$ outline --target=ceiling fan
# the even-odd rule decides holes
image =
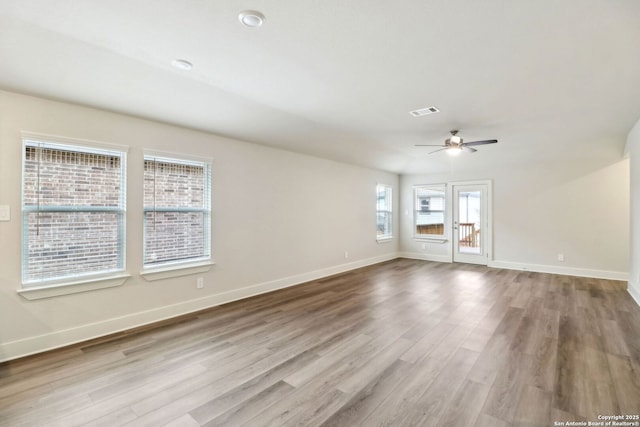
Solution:
[[[456,155],[463,151],[467,151],[472,153],[478,151],[470,147],[476,146],[497,143],[498,141],[494,139],[492,140],[484,140],[468,142],[463,142],[463,139],[457,135],[459,131],[457,130],[450,130],[451,137],[445,140],[444,145],[416,144],[416,146],[422,146],[443,147],[439,149],[431,152],[428,154],[432,154],[443,150],[447,150],[447,154]]]

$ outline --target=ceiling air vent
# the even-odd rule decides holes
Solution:
[[[433,107],[429,107],[411,111],[408,113],[415,117],[418,117],[435,113],[438,113],[439,111],[436,107],[432,106]]]

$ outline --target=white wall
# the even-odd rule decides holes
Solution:
[[[640,306],[640,219],[640,179],[640,119],[628,135],[626,150],[630,157],[631,171],[631,185],[630,189],[631,205],[631,214],[630,235],[631,243],[630,266],[628,291]]]
[[[485,179],[493,181],[493,258],[488,264],[497,267],[626,280],[628,276],[629,239],[629,162],[621,154],[604,150],[600,153],[590,153],[589,158],[577,153],[575,159],[569,162],[554,160],[551,155],[547,162],[527,165],[508,165],[491,171],[473,170],[473,166],[445,174],[401,176],[401,253],[406,256],[427,259],[442,260],[451,259],[451,244],[429,243],[422,249],[423,242],[412,239],[412,185]],[[565,254],[565,262],[560,262],[557,258],[559,253]]]
[[[0,223],[0,361],[64,345],[204,308],[231,300],[392,258],[398,253],[398,238],[389,243],[376,243],[375,187],[378,182],[392,185],[397,212],[398,179],[396,175],[301,155],[186,129],[79,106],[0,91],[0,205],[11,206],[11,221]],[[20,288],[21,242],[21,147],[20,130],[128,145],[127,270],[132,276],[123,286],[50,298],[28,301],[15,292]],[[213,252],[216,264],[208,273],[150,282],[140,278],[142,245],[142,171],[143,149],[196,154],[213,158]],[[195,281],[198,276],[204,276],[205,289],[196,289]]]

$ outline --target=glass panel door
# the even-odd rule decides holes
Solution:
[[[481,225],[481,191],[476,190],[474,191],[460,191],[457,196],[458,200],[458,220],[459,240],[459,252],[464,253],[479,254],[482,252],[481,243],[481,234],[483,231]]]
[[[486,233],[487,216],[486,212],[487,206],[486,199],[487,189],[487,185],[464,185],[462,186],[454,186],[453,191],[454,198],[453,203],[454,210],[453,215],[453,231],[454,261],[486,265],[488,260],[485,247],[486,243],[485,233]]]

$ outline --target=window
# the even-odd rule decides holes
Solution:
[[[22,264],[23,287],[40,287],[75,281],[79,278],[91,279],[117,272],[123,272],[125,268],[124,252],[125,220],[125,173],[126,153],[122,151],[94,148],[25,138],[23,142],[23,183],[22,206],[23,245]]]
[[[211,221],[211,182],[210,163],[146,155],[144,161],[144,267],[148,268],[178,264],[191,264],[211,259],[210,247],[211,237],[210,227]]]
[[[440,238],[444,237],[445,233],[444,223],[445,223],[445,185],[429,185],[427,186],[418,186],[414,187],[414,231],[416,237],[435,237]]]
[[[377,185],[376,189],[377,191],[377,240],[392,239],[392,188],[385,185]]]

